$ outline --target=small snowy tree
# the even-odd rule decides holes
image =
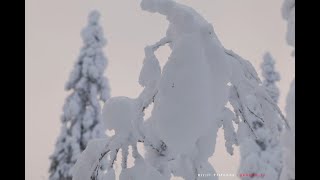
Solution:
[[[102,125],[101,116],[101,110],[100,103],[106,101],[109,97],[109,87],[107,79],[103,75],[105,69],[107,65],[107,60],[103,53],[102,48],[106,44],[106,40],[104,39],[102,29],[98,23],[100,14],[96,11],[92,11],[89,16],[88,20],[88,24],[81,33],[84,44],[79,57],[70,76],[69,80],[66,84],[66,90],[72,90],[72,92],[66,99],[63,109],[63,114],[61,117],[61,123],[62,123],[60,135],[57,140],[54,152],[50,157],[51,161],[50,172],[50,180],[71,180],[72,176],[70,170],[75,163],[79,155],[86,147],[89,141],[94,138],[101,138],[105,137],[104,128]]]
[[[292,129],[284,131],[282,138],[282,143],[284,148],[285,154],[284,159],[284,166],[281,177],[281,180],[295,180],[295,78],[291,83],[289,92],[287,96],[285,109],[286,111],[286,116]],[[294,48],[295,48],[295,0],[285,0],[282,7],[282,14],[284,19],[287,20],[287,30],[286,39],[288,44]],[[294,50],[292,54],[294,57]]]
[[[280,127],[286,124],[285,119],[276,103],[270,98],[251,63],[229,50],[225,49],[217,37],[211,24],[193,9],[172,0],[142,0],[141,5],[142,9],[152,13],[158,13],[165,16],[170,23],[166,35],[156,43],[145,48],[145,57],[139,79],[139,84],[145,88],[137,98],[133,99],[125,97],[112,97],[106,103],[103,109],[103,116],[107,129],[115,130],[115,135],[97,145],[96,141],[87,147],[73,169],[73,180],[96,180],[102,173],[106,180],[115,180],[114,164],[118,153],[122,152],[122,167],[119,179],[124,180],[130,179],[149,180],[165,180],[170,179],[172,175],[181,177],[187,180],[193,180],[202,178],[199,174],[212,174],[205,179],[218,180],[214,169],[208,160],[214,153],[218,129],[223,126],[227,152],[233,155],[233,145],[239,145],[241,152],[241,166],[239,173],[264,174],[266,179],[278,179],[282,168],[281,158],[282,154],[279,142]],[[171,53],[162,70],[154,53],[157,49],[166,44],[170,47]],[[127,168],[128,147],[131,146],[134,163],[132,168]],[[144,119],[144,110],[153,102],[152,114],[148,119]],[[107,172],[100,172],[101,160],[106,157],[108,161]],[[145,155],[141,155],[137,148],[137,143],[144,143]],[[226,108],[228,100],[234,109]],[[234,122],[239,127],[235,133]]]
[[[279,73],[275,71],[275,61],[269,52],[268,52],[264,54],[263,58],[263,62],[261,63],[262,75],[264,77],[263,84],[271,98],[275,101],[274,102],[278,103],[279,95],[279,89],[276,85],[275,83],[280,80],[280,75]]]

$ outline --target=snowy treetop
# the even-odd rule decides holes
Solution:
[[[110,90],[107,78],[103,76],[107,63],[107,59],[104,55],[102,49],[106,41],[104,37],[102,29],[98,22],[100,15],[98,11],[92,11],[88,17],[88,23],[81,33],[84,45],[81,49],[80,54],[69,77],[69,79],[65,86],[65,89],[71,92],[65,101],[63,108],[63,113],[61,117],[61,123],[62,123],[60,135],[57,140],[54,152],[50,158],[52,160],[50,168],[50,180],[71,180],[72,176],[70,170],[77,160],[80,153],[84,150],[90,139],[106,137],[101,119],[101,108],[100,104],[106,101],[110,95]]]
[[[276,85],[276,82],[280,80],[280,75],[275,69],[275,61],[269,52],[266,52],[263,57],[263,61],[261,65],[262,71],[262,75],[264,78],[263,84],[271,97],[275,102],[278,102],[279,94],[279,89]]]

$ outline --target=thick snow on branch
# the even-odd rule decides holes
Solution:
[[[145,49],[145,55],[146,55],[145,59],[143,63],[143,66],[140,73],[139,81],[140,85],[144,87],[149,86],[155,86],[155,85],[159,79],[161,74],[161,70],[158,59],[156,57],[154,54],[154,51],[152,47],[148,46]]]
[[[225,108],[221,114],[221,119],[224,131],[225,145],[227,152],[231,155],[233,155],[233,149],[234,151],[233,145],[238,145],[237,135],[236,134],[235,129],[233,125],[233,122],[235,118],[234,113],[230,110],[226,108]]]
[[[165,180],[165,178],[156,170],[151,166],[145,163],[144,159],[140,158],[142,159],[135,159],[134,164],[135,165],[131,168],[126,169],[121,172],[119,179],[120,180],[138,179],[141,180]]]
[[[238,129],[237,136],[240,148],[241,159],[239,173],[258,174],[265,174],[264,179],[279,179],[282,168],[281,157],[282,159],[281,145],[279,141],[280,135],[282,128],[287,122],[276,104],[270,97],[268,93],[261,83],[260,79],[250,63],[234,53],[234,52],[226,50],[233,68],[231,81],[230,98],[229,100],[235,112],[237,118],[241,120],[238,124]],[[244,176],[242,179],[250,179],[251,177]],[[256,177],[253,178],[258,179],[262,177]]]
[[[136,110],[135,105],[133,100],[126,97],[113,97],[108,100],[103,109],[103,118],[106,129],[111,130],[115,130],[115,133],[119,135],[127,136],[134,131],[131,121],[132,118],[136,117]]]
[[[187,153],[194,148],[195,143],[200,136],[207,131],[210,123],[223,108],[227,100],[227,82],[230,71],[224,54],[224,50],[215,36],[212,26],[195,11],[193,9],[177,3],[173,1],[147,0],[142,0],[141,5],[142,9],[152,12],[157,12],[166,16],[169,23],[169,27],[167,31],[167,39],[169,39],[172,53],[163,69],[154,106],[150,120],[154,121],[157,133],[164,142],[174,151],[181,153]]]
[[[94,139],[89,142],[86,149],[83,151],[80,157],[77,161],[76,165],[72,168],[72,173],[74,174],[73,179],[73,180],[77,180],[90,179],[90,178],[95,167],[96,161],[99,157],[103,150],[107,144],[108,141],[105,139]]]
[[[224,49],[215,34],[212,25],[207,22],[204,18],[191,8],[169,0],[142,0],[141,5],[142,9],[152,12],[156,12],[165,15],[170,23],[166,35],[163,39],[168,42],[172,52],[167,62],[163,68],[157,89],[152,114],[148,121],[155,135],[162,140],[168,147],[167,154],[172,155],[174,159],[154,155],[147,150],[147,154],[151,154],[147,160],[162,162],[169,159],[169,168],[172,174],[183,177],[186,179],[196,179],[198,172],[208,173],[215,172],[213,168],[208,162],[208,158],[214,153],[215,143],[218,127],[217,119],[226,104],[228,97],[228,89],[227,84],[230,78],[231,72],[230,66],[225,54]],[[168,167],[165,165],[159,165],[158,170],[165,173]],[[218,177],[211,177],[215,179]]]
[[[140,73],[139,80],[139,84],[144,87],[144,88],[143,92],[139,95],[139,98],[142,102],[144,108],[147,108],[150,103],[154,101],[154,97],[157,92],[157,88],[158,84],[161,74],[161,68],[158,60],[154,53],[154,52],[160,45],[160,41],[157,45],[149,46],[145,47],[145,58],[143,64],[143,66]]]
[[[264,179],[279,179],[282,167],[282,163],[281,160],[282,156],[281,147],[279,144],[279,136],[274,136],[268,128],[264,122],[264,120],[259,118],[262,114],[263,110],[263,106],[261,103],[259,106],[259,100],[255,96],[251,95],[247,95],[246,102],[248,109],[252,115],[248,116],[249,124],[253,127],[256,137],[255,139],[246,137],[241,137],[240,142],[240,146],[241,160],[240,164],[239,173],[258,174],[264,174]],[[262,178],[257,176],[252,178],[250,177],[244,177],[241,179],[258,179]]]
[[[74,177],[89,177],[93,180],[97,180],[100,176],[106,179],[115,179],[113,166],[118,153],[121,148],[122,152],[122,167],[123,169],[120,175],[120,179],[126,179],[130,178],[137,179],[159,179],[163,180],[164,178],[155,168],[145,163],[142,157],[137,150],[137,142],[146,142],[145,145],[154,149],[160,148],[155,145],[150,143],[148,144],[144,134],[139,132],[142,121],[139,120],[141,113],[139,113],[143,108],[139,106],[143,103],[137,103],[140,99],[132,99],[125,97],[111,97],[106,103],[103,109],[103,118],[107,129],[111,130],[115,130],[115,135],[108,139],[101,140],[103,144],[107,145],[97,147],[95,143],[91,143],[81,155],[81,159],[77,162],[73,171]],[[133,150],[132,154],[135,160],[133,168],[127,168],[126,161],[128,154],[128,146],[132,146]],[[99,171],[102,161],[107,155],[107,172],[105,173]],[[94,156],[90,154],[95,154]]]

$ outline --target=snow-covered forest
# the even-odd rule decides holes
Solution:
[[[193,8],[173,0],[139,0],[141,10],[150,15],[155,14],[165,18],[168,23],[166,31],[158,41],[145,45],[143,62],[140,66],[140,74],[136,81],[143,89],[136,98],[129,97],[125,94],[111,97],[110,93],[112,89],[105,74],[108,69],[109,61],[103,50],[108,44],[108,36],[105,32],[106,27],[100,21],[103,12],[95,10],[88,12],[87,23],[81,31],[82,43],[81,48],[65,87],[68,95],[63,106],[60,122],[61,126],[53,151],[50,157],[49,180],[165,180],[174,179],[197,180],[205,179],[219,180],[219,173],[209,160],[215,153],[218,135],[218,131],[222,129],[225,152],[234,157],[235,149],[239,150],[239,166],[237,172],[229,179],[256,180],[295,180],[295,81],[293,80],[288,94],[283,94],[277,83],[281,81],[280,70],[275,67],[277,63],[284,60],[274,58],[271,51],[261,55],[260,69],[256,69],[250,60],[243,57],[234,50],[228,49],[219,39],[214,22],[210,22]],[[287,32],[284,38],[293,49],[291,56],[294,57],[295,39],[295,0],[285,0],[279,12],[287,23]],[[170,53],[163,66],[157,52],[168,45]],[[283,112],[279,106],[279,96],[286,96],[286,106]],[[150,116],[146,116],[147,108],[151,111]]]

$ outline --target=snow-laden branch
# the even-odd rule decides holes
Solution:
[[[281,119],[285,122],[286,128],[290,129],[289,130],[291,129],[287,119],[283,114],[279,107],[278,106],[278,105],[273,102],[271,98],[270,100],[270,97],[265,95],[264,98],[267,102],[271,104],[275,111],[280,115]]]
[[[240,57],[240,56],[229,50],[225,50],[226,54],[230,55],[231,59],[232,62],[233,60],[234,65],[234,69],[232,78],[231,82],[236,89],[237,95],[238,96],[240,97],[239,91],[239,87],[237,86],[247,86],[244,88],[248,88],[243,92],[249,91],[247,90],[252,89],[256,94],[258,96],[262,98],[271,105],[269,106],[272,107],[281,118],[285,124],[286,128],[290,129],[290,127],[285,117],[279,107],[269,95],[265,89],[261,85],[261,80],[259,79],[257,74],[253,67],[252,69],[250,64],[246,63],[247,61]],[[243,106],[239,111],[243,119],[245,120],[247,115],[243,114]],[[239,103],[243,104],[240,98],[239,100]],[[238,70],[235,69],[242,69],[242,72]],[[236,64],[239,62],[240,66]]]
[[[172,42],[171,41],[168,37],[167,37],[162,38],[161,40],[150,46],[151,47],[153,51],[155,51],[160,47],[165,45]]]
[[[224,108],[224,109],[221,114],[221,118],[218,118],[222,120],[221,126],[223,127],[224,131],[225,145],[227,152],[231,155],[233,155],[233,145],[239,145],[236,133],[235,134],[235,129],[233,125],[233,122],[235,118],[234,114],[230,109]]]
[[[109,139],[107,145],[101,150],[100,155],[94,163],[95,168],[90,176],[91,180],[98,180],[100,170],[102,161],[109,154],[110,157],[107,161],[107,175],[109,171],[113,172],[112,168],[120,148],[122,151],[122,168],[126,170],[127,166],[128,146],[131,145],[133,149],[133,156],[136,160],[142,158],[137,149],[136,143],[141,142],[158,152],[160,156],[164,156],[164,152],[167,148],[164,142],[160,140],[159,142],[155,143],[149,140],[148,134],[143,131],[143,120],[144,110],[148,107],[150,103],[154,102],[154,99],[157,93],[157,82],[160,77],[160,68],[159,63],[154,54],[155,50],[169,42],[166,37],[151,46],[147,46],[145,49],[146,58],[140,76],[140,82],[145,87],[144,89],[137,99],[132,99],[124,97],[116,97],[110,98],[104,106],[103,115],[104,119],[106,119],[105,124],[108,130],[115,129],[116,134]],[[80,168],[75,168],[74,174],[77,178],[79,173]],[[157,73],[152,77],[147,75],[151,73]],[[81,165],[82,161],[78,161],[76,167]],[[149,70],[155,70],[151,68],[156,68],[155,72]],[[87,151],[91,151],[89,146]],[[85,151],[82,156],[86,156]],[[158,146],[155,144],[161,144]]]
[[[276,103],[271,98],[264,87],[261,84],[261,82],[256,72],[250,63],[234,53],[234,52],[226,50],[225,52],[228,56],[233,68],[231,81],[230,98],[229,100],[237,115],[241,117],[242,122],[239,123],[238,132],[238,136],[241,158],[239,173],[246,173],[265,174],[267,179],[279,179],[281,173],[282,165],[281,160],[282,156],[281,145],[279,142],[282,124],[286,124],[286,120]],[[248,177],[242,177],[242,179],[246,179]]]
[[[243,121],[248,127],[256,139],[257,137],[252,126],[251,125],[248,121],[247,114],[246,115],[245,110],[244,106],[246,106],[242,103],[243,101],[241,99],[240,94],[236,86],[234,86],[230,88],[231,93],[231,97],[230,102],[232,106],[233,106],[235,110],[240,116]]]

